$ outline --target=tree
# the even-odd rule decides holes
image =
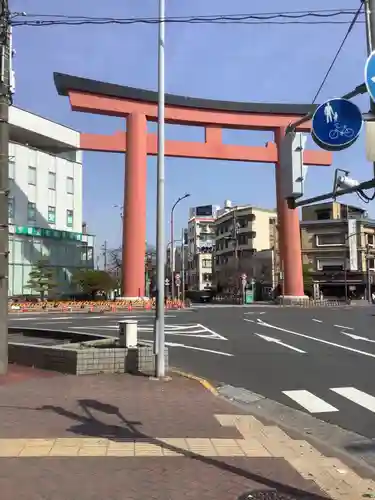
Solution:
[[[72,278],[72,282],[76,284],[80,289],[84,293],[91,296],[93,299],[99,292],[106,293],[112,290],[116,287],[116,283],[113,277],[108,273],[106,271],[89,269],[83,269],[78,271],[74,274]]]
[[[55,273],[53,269],[47,260],[42,259],[37,262],[33,267],[29,275],[29,279],[25,287],[33,290],[40,295],[41,300],[44,300],[45,296],[51,291],[58,286],[55,280]]]
[[[121,288],[122,254],[122,248],[120,247],[108,251],[109,255],[108,263],[108,267],[109,273],[117,279]],[[154,278],[156,273],[156,250],[155,246],[151,245],[147,245],[145,255],[145,269],[151,282]]]

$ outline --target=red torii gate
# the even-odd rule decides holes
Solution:
[[[165,119],[167,123],[200,126],[205,128],[205,142],[193,142],[165,140],[165,156],[191,158],[270,163],[276,164],[275,170],[280,253],[284,274],[284,295],[291,297],[300,297],[304,294],[298,209],[290,209],[280,193],[280,174],[278,148],[285,134],[286,127],[292,122],[316,108],[312,105],[253,103],[230,102],[186,97],[166,94]],[[81,149],[91,151],[126,152],[126,169],[125,173],[122,260],[123,297],[144,296],[144,284],[146,232],[146,193],[147,155],[157,155],[157,136],[147,132],[147,121],[158,121],[157,92],[133,88],[54,72],[54,80],[59,95],[69,96],[72,110],[126,118],[126,130],[107,135],[81,133]],[[222,128],[274,131],[275,143],[267,143],[265,147],[222,144]],[[306,150],[304,154],[304,164],[327,166],[332,164],[332,153]],[[298,127],[298,131],[309,132],[312,124],[306,123]]]

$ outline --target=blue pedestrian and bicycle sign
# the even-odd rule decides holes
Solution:
[[[315,143],[323,149],[333,151],[337,151],[345,149],[352,145],[356,141],[360,134],[362,128],[363,122],[362,114],[359,108],[354,103],[349,100],[341,98],[333,98],[320,105],[316,110],[312,118],[312,137]]]
[[[369,55],[365,67],[365,83],[370,97],[375,103],[375,51]]]

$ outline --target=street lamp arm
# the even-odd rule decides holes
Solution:
[[[190,197],[190,193],[186,193],[186,194],[178,198],[175,203],[174,203],[172,207],[171,212],[173,212],[178,203],[179,203],[183,200],[188,197]]]

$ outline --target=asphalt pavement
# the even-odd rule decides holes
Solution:
[[[247,307],[200,307],[182,311],[171,310],[166,313],[166,343],[170,349],[170,363],[182,370],[189,371],[213,381],[244,388],[328,422],[370,438],[375,438],[375,386],[373,372],[375,368],[375,307],[313,308],[309,309],[251,306]],[[113,336],[117,335],[118,322],[125,318],[138,320],[139,337],[144,340],[152,340],[154,313],[143,310],[124,314],[20,314],[10,316],[10,325],[82,332]]]

